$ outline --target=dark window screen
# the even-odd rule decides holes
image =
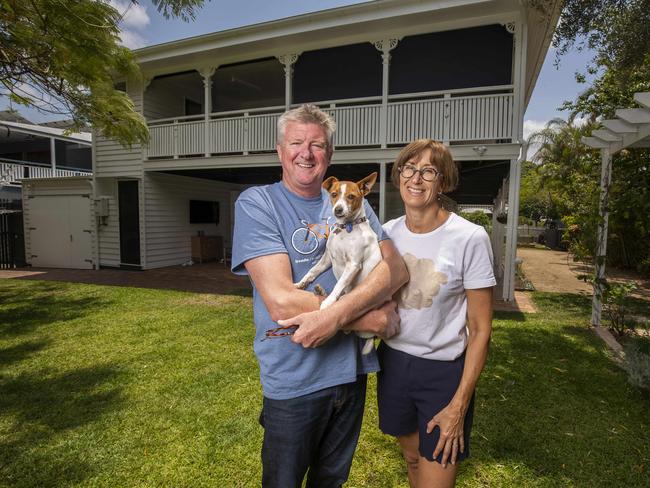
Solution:
[[[390,78],[389,94],[411,93],[510,84],[512,79],[512,36],[502,25],[491,25],[479,27],[405,37],[391,53]]]
[[[285,106],[285,80],[284,69],[278,60],[274,58],[253,61],[224,66],[217,69],[213,77],[212,97],[213,101],[213,111],[217,112],[274,106]]]
[[[209,201],[189,200],[190,218],[190,223],[214,223],[218,225],[219,221],[219,202],[215,201]]]
[[[382,82],[382,66],[380,54],[370,42],[358,44],[306,52],[299,57],[294,67],[293,88],[293,102],[300,103],[314,101],[335,100],[373,96],[381,96]]]
[[[203,113],[203,109],[202,104],[190,99],[186,98],[184,100],[184,106],[185,116],[196,115]]]

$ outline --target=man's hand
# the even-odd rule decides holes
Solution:
[[[379,327],[376,335],[382,339],[389,339],[400,332],[400,318],[397,312],[397,303],[393,300],[391,300],[386,302],[379,308],[375,311],[380,315],[379,320]]]
[[[298,327],[292,338],[293,342],[301,345],[306,348],[314,348],[322,345],[339,331],[336,322],[327,309],[310,312],[307,312],[285,320],[278,320],[278,324],[282,326],[287,326],[294,325]]]
[[[344,328],[345,330],[363,332],[369,332],[383,339],[388,339],[400,332],[400,318],[397,312],[397,304],[393,299],[385,302],[378,308],[367,313]]]

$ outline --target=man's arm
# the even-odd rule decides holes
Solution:
[[[277,322],[281,325],[299,325],[298,329],[292,337],[293,341],[307,347],[319,347],[337,332],[350,324],[351,330],[367,331],[387,337],[394,335],[398,330],[394,303],[385,304],[400,287],[408,281],[408,272],[401,257],[390,240],[379,242],[383,259],[362,283],[358,284],[354,289],[328,308],[300,314]],[[367,315],[356,323],[351,323],[365,314]]]
[[[272,320],[276,322],[280,319],[319,309],[321,299],[313,293],[297,289],[294,287],[290,262],[288,255],[283,253],[278,253],[259,257],[246,261],[244,265],[262,298]]]

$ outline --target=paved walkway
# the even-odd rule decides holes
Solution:
[[[204,263],[190,266],[176,266],[144,271],[136,271],[112,269],[86,270],[35,268],[23,268],[15,270],[0,270],[0,279],[46,280],[92,284],[178,290],[190,292],[224,294],[248,292],[250,288],[250,282],[248,278],[233,275],[223,264],[215,263]],[[537,312],[528,294],[521,292],[515,292],[515,302],[507,303],[499,300],[495,301],[495,310],[517,312]],[[498,288],[495,292],[496,297],[502,296]]]
[[[5,278],[60,281],[80,283],[178,290],[192,292],[226,294],[250,289],[250,282],[248,278],[234,275],[222,264],[212,262],[187,266],[175,266],[143,271],[137,271],[113,269],[87,270],[32,268],[23,268],[15,270],[0,270],[0,279]]]
[[[567,293],[577,293],[591,296],[593,292],[592,285],[580,279],[578,275],[591,273],[590,267],[572,261],[566,252],[520,247],[517,251],[518,257],[523,259],[522,267],[527,279],[531,281],[537,291]],[[626,281],[634,281],[638,287],[633,296],[643,299],[650,300],[650,279],[641,279],[635,274],[621,270],[606,267],[606,275],[608,279],[615,282]]]

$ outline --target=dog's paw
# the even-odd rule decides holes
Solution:
[[[326,297],[327,295],[327,294],[323,288],[319,285],[318,284],[314,286],[313,293],[317,296],[321,296]]]
[[[293,284],[294,287],[298,289],[305,289],[306,285],[307,287],[307,282],[304,281],[304,280],[300,280],[302,281]]]

